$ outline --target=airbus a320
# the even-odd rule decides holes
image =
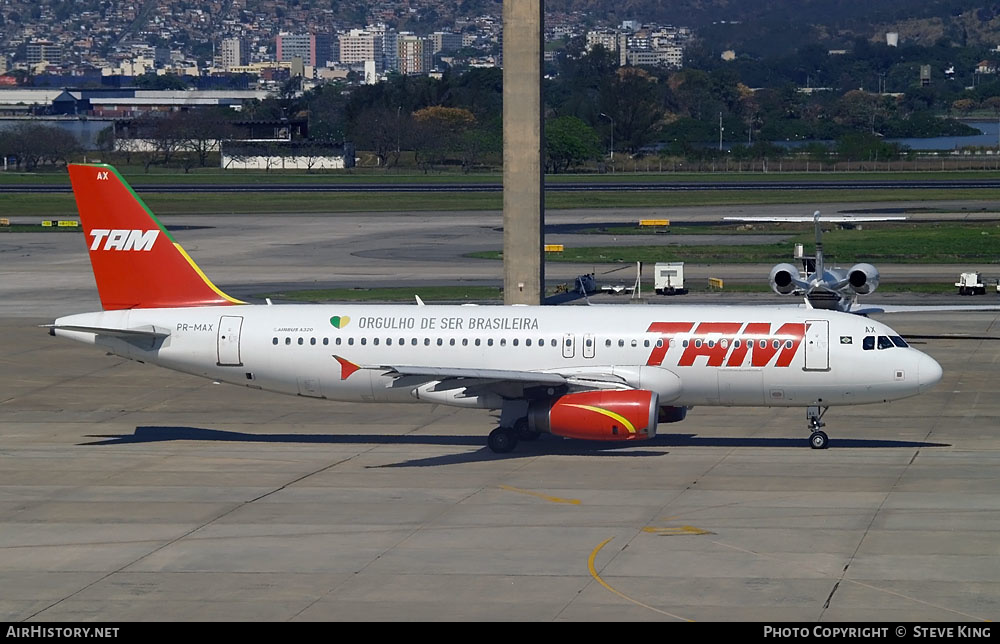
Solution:
[[[501,454],[544,433],[576,439],[635,442],[655,437],[659,424],[682,421],[690,408],[703,406],[804,407],[811,446],[819,450],[829,445],[822,418],[829,407],[889,402],[925,392],[942,378],[942,369],[933,358],[908,345],[894,330],[879,322],[838,311],[747,306],[585,306],[250,305],[226,295],[210,281],[112,166],[80,163],[69,171],[103,310],[60,317],[49,328],[54,335],[97,346],[118,356],[236,385],[299,396],[368,403],[431,403],[499,411],[499,425],[488,435],[488,447]]]

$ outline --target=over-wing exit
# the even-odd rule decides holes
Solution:
[[[805,407],[811,447],[827,447],[822,418],[829,406],[889,402],[922,393],[941,379],[941,367],[882,323],[836,311],[745,306],[598,306],[576,307],[344,305],[250,305],[231,298],[211,283],[112,166],[70,165],[70,173],[103,310],[61,317],[51,327],[52,334],[96,345],[117,355],[220,381],[292,395],[356,402],[424,402],[501,411],[499,425],[488,436],[492,450],[505,453],[543,433],[590,440],[639,440],[654,437],[660,423],[683,421],[688,410],[697,406]]]

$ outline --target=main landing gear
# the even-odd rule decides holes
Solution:
[[[529,429],[527,418],[519,418],[512,427],[498,427],[489,434],[488,441],[488,445],[491,450],[497,453],[507,453],[513,450],[517,445],[519,441],[533,441],[539,438],[540,432]]]
[[[808,407],[806,412],[807,420],[811,434],[809,439],[810,445],[813,449],[826,449],[828,446],[828,435],[820,429],[826,425],[822,419],[829,407],[822,407],[814,406]]]

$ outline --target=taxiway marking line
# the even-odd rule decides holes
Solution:
[[[533,496],[550,502],[576,505],[580,505],[581,501],[577,499],[566,499],[545,495],[540,493],[522,489],[506,485],[499,485],[500,489]]]
[[[600,550],[614,538],[607,539],[597,546],[592,552],[588,560],[588,568],[592,577],[608,591],[630,602],[639,606],[667,616],[682,621],[695,621],[653,607],[632,598],[614,588],[604,581],[596,571],[595,562],[596,557]]]

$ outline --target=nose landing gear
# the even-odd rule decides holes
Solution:
[[[806,414],[808,426],[810,431],[809,444],[814,449],[826,449],[828,446],[828,435],[820,429],[826,425],[822,419],[829,407],[812,406],[807,408]]]

